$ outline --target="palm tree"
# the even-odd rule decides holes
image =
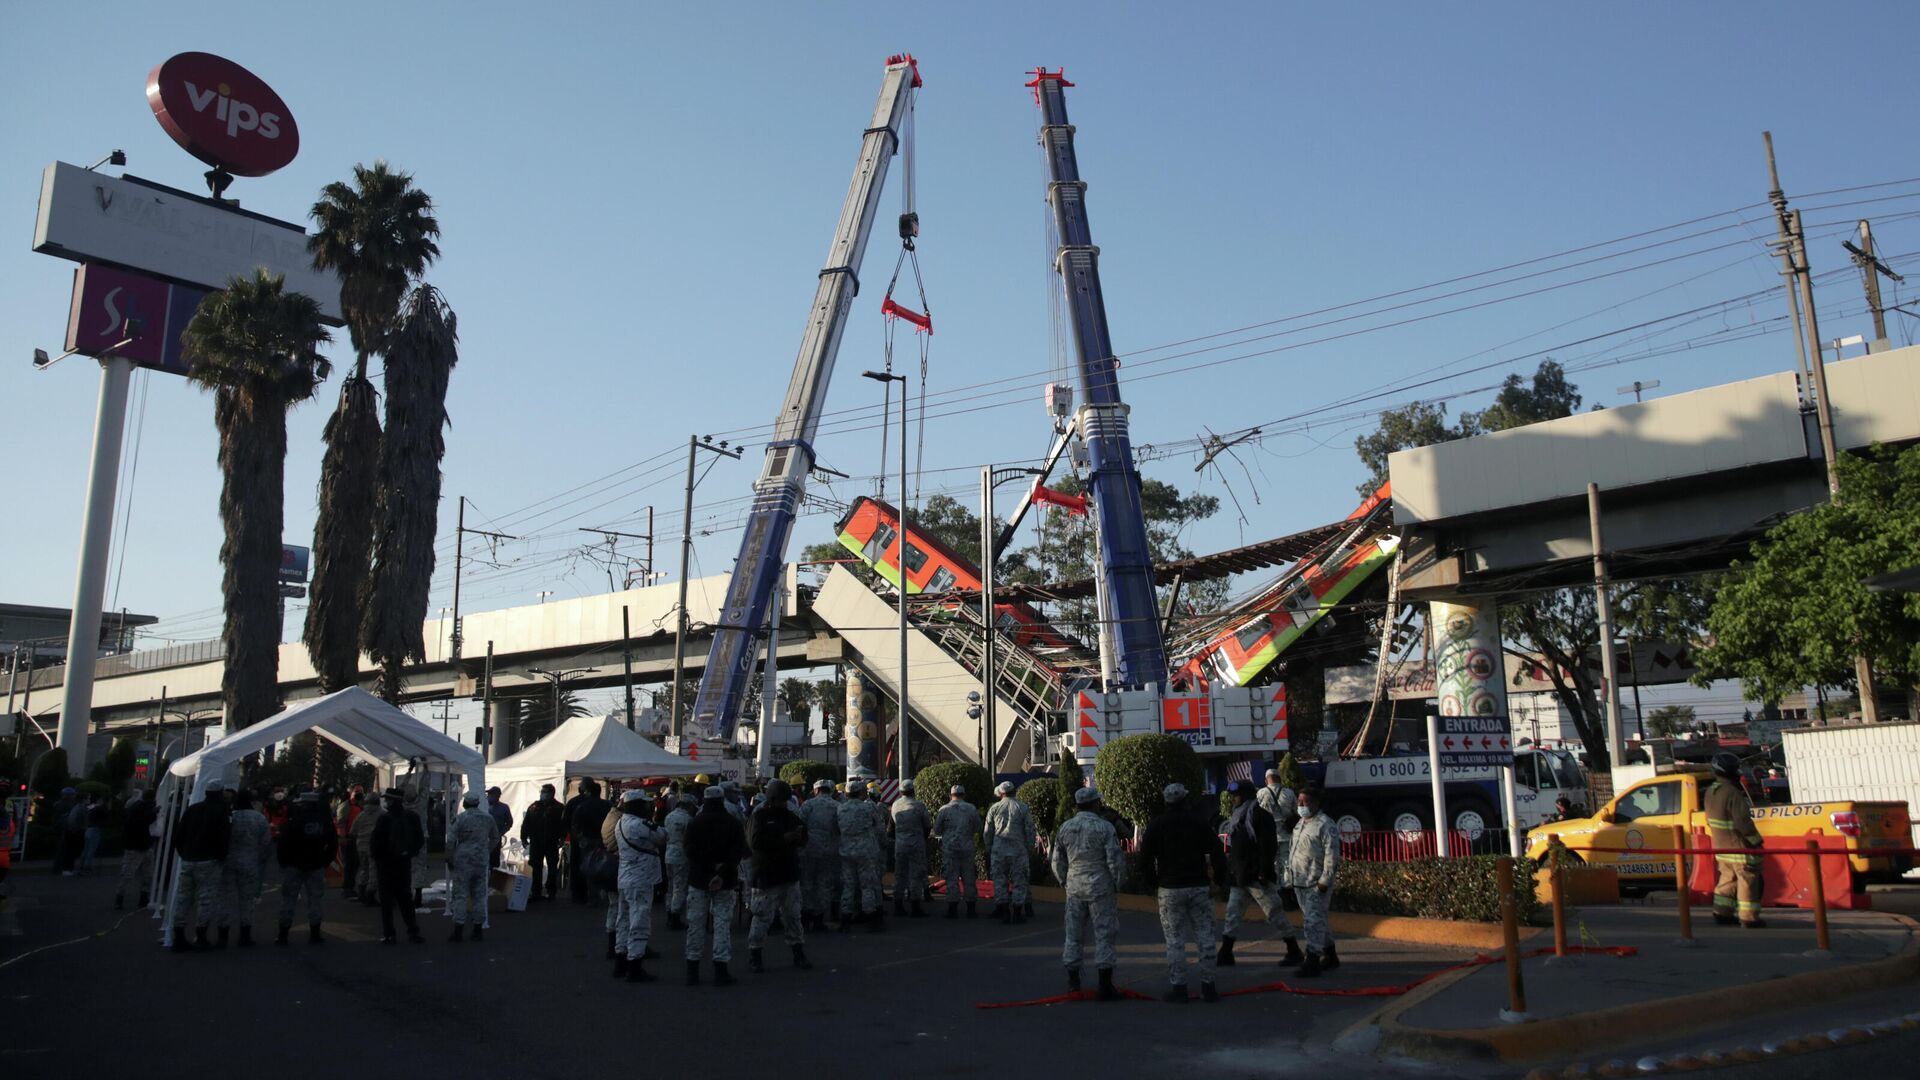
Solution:
[[[313,552],[314,575],[304,637],[323,691],[339,690],[358,681],[360,617],[370,573],[380,433],[372,386],[366,376],[370,356],[384,350],[406,289],[440,253],[434,239],[440,233],[429,196],[413,186],[412,177],[377,161],[371,168],[355,165],[353,183],[329,183],[312,209],[317,228],[308,245],[316,267],[339,274],[342,305],[356,357],[354,372],[343,384],[339,404],[327,424]]]
[[[404,662],[424,659],[423,623],[435,561],[434,548],[441,483],[440,464],[446,450],[442,430],[447,423],[446,400],[451,369],[457,362],[457,318],[436,289],[422,284],[409,295],[387,346],[385,370],[386,420],[379,461],[379,508],[375,523],[372,573],[361,638],[368,654],[380,665],[380,694],[392,703],[400,700]]]
[[[226,663],[221,682],[227,726],[238,730],[278,710],[277,663],[281,633],[278,577],[281,557],[288,408],[311,397],[330,372],[330,363],[317,349],[332,337],[320,322],[318,303],[310,297],[284,291],[284,278],[258,271],[253,278],[237,277],[204,300],[183,336],[191,379],[214,393],[222,484],[219,508],[224,530],[222,549]]]

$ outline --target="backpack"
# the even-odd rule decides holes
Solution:
[[[596,848],[586,853],[582,866],[587,879],[594,887],[612,892],[618,888],[619,861],[616,855],[603,848]]]

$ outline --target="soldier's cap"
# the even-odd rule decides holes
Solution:
[[[1275,769],[1270,768],[1265,771],[1265,777],[1272,779],[1279,779],[1279,772]]]
[[[866,789],[866,785],[864,781],[860,780],[851,780],[848,785],[848,793],[863,793]]]
[[[470,792],[463,795],[462,802],[463,806],[474,807],[478,805],[480,801],[480,795]]]
[[[1077,805],[1088,805],[1100,801],[1100,795],[1096,788],[1084,787],[1075,791],[1074,798]]]
[[[815,780],[812,788],[816,791],[830,791],[833,787],[833,783],[825,778]]]
[[[402,790],[396,787],[389,787],[383,791],[383,798],[399,799],[404,800],[406,796]]]
[[[689,790],[680,794],[678,799],[679,805],[690,806],[696,806],[699,801]]]
[[[950,788],[949,794],[953,796],[961,796],[965,794],[964,786],[956,784]]]
[[[643,801],[650,801],[652,797],[645,789],[636,788],[625,791],[622,795],[622,803],[633,803]]]
[[[901,782],[900,789],[903,793],[912,793],[915,789],[915,783],[913,779],[908,779]]]
[[[1015,789],[1013,784],[1009,781],[1004,781],[995,787],[996,794],[1005,795],[1011,795]]]
[[[491,786],[486,789],[486,794],[497,796],[501,794],[502,790],[499,786]]]
[[[1188,790],[1184,785],[1176,782],[1168,785],[1163,789],[1163,797],[1166,802],[1173,803],[1184,801],[1188,796]]]
[[[703,796],[705,800],[724,800],[725,792],[721,787],[715,786],[709,786],[704,789]]]
[[[225,784],[220,778],[216,777],[209,780],[205,786],[205,791],[209,793],[223,792],[225,789]],[[70,794],[73,789],[66,789]]]
[[[725,780],[722,785],[723,790],[729,793],[739,792],[740,788],[739,782],[732,780]]]
[[[1227,789],[1230,794],[1246,797],[1251,795],[1252,785],[1250,781],[1245,781],[1235,780],[1228,785]],[[1269,775],[1273,775],[1270,771]]]

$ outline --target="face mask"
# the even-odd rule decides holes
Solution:
[[[1309,807],[1300,807],[1297,814],[1303,819],[1309,819],[1315,817],[1318,813],[1317,809]]]

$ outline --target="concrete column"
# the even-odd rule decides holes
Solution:
[[[847,689],[845,732],[848,778],[872,779],[878,775],[881,730],[877,695],[865,686],[864,677],[857,671],[849,671],[846,679]]]
[[[488,720],[492,738],[487,750],[487,761],[491,764],[513,753],[516,748],[520,710],[520,701],[516,698],[497,698],[490,703]]]
[[[1497,603],[1490,600],[1482,602],[1431,602],[1428,617],[1433,631],[1436,694],[1440,716],[1478,715],[1509,716]]]

